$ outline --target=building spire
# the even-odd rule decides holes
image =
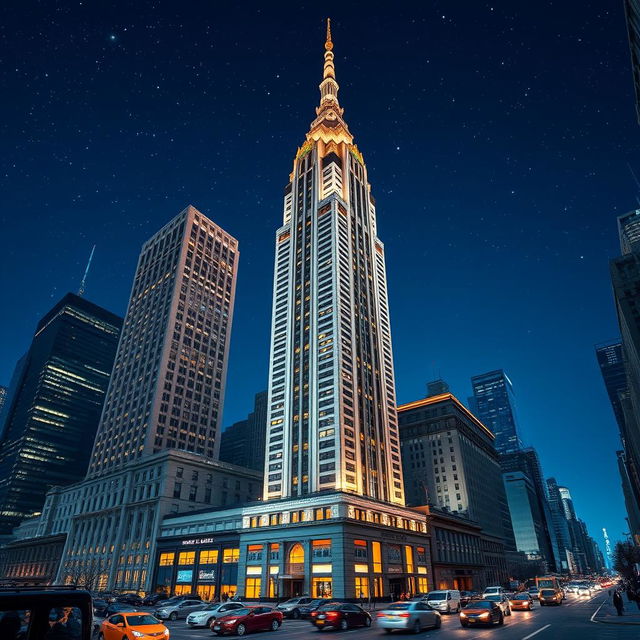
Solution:
[[[93,257],[96,246],[94,243],[89,258],[77,295],[81,297],[84,295],[86,284],[86,282],[89,271]]]
[[[321,107],[324,102],[329,102],[338,105],[337,99],[338,85],[336,81],[334,62],[333,45],[331,33],[331,27],[330,18],[327,18],[327,26],[325,46],[323,81],[320,85],[321,95]]]

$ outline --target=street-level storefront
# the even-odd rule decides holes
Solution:
[[[235,595],[237,591],[237,584],[239,553],[238,534],[193,537],[188,536],[163,539],[159,541],[154,573],[154,591],[164,591],[173,595],[197,593],[205,600],[213,600]]]

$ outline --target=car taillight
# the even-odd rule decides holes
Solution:
[[[398,614],[399,617],[406,618],[410,617],[410,614],[407,612],[402,613]]]
[[[377,615],[378,618],[381,618],[386,616],[386,614],[381,612],[378,612]]]
[[[331,611],[326,613],[327,618],[335,618],[339,616],[339,612],[335,611]]]
[[[318,615],[316,611],[312,611],[310,614],[311,617],[314,617]]]

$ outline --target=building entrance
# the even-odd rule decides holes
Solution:
[[[389,593],[394,601],[400,600],[400,595],[407,592],[406,579],[404,578],[389,578]]]

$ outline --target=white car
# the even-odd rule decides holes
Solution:
[[[580,585],[577,590],[577,595],[580,596],[591,596],[592,594],[591,589],[589,586],[585,585]]]
[[[486,599],[487,596],[494,595],[501,595],[505,594],[504,588],[499,586],[491,586],[485,588],[482,595],[482,599]]]
[[[202,610],[188,614],[186,620],[186,624],[190,627],[202,626],[206,627],[210,627],[214,620],[225,615],[229,615],[235,610],[245,608],[244,604],[237,602],[225,602],[217,603],[207,604]]]
[[[504,616],[511,616],[511,610],[509,600],[505,593],[501,594],[492,594],[483,596],[482,600],[486,600],[496,602],[502,611]]]

